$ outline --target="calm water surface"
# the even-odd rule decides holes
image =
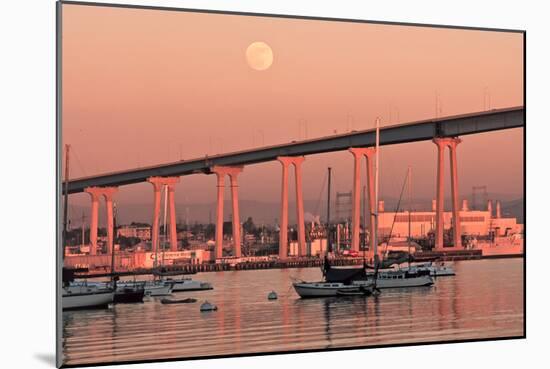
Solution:
[[[195,274],[192,279],[211,282],[215,290],[174,294],[175,298],[196,297],[199,301],[193,304],[162,305],[158,297],[141,304],[116,304],[111,309],[63,312],[63,325],[65,364],[74,364],[188,357],[358,346],[482,338],[506,337],[523,335],[523,259],[502,259],[454,262],[456,277],[438,277],[434,286],[410,289],[384,290],[379,297],[356,297],[313,299],[301,300],[291,286],[292,279],[319,280],[321,276],[319,268],[242,271]],[[202,313],[198,309],[204,299],[217,304],[219,311]],[[267,295],[273,289],[279,294],[279,300],[267,301]]]

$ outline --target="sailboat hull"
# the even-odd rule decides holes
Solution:
[[[326,297],[338,296],[338,291],[353,291],[357,290],[357,286],[350,285],[346,285],[342,283],[332,283],[318,282],[310,283],[305,282],[301,283],[294,283],[293,286],[296,292],[301,298],[305,298]]]
[[[104,308],[113,302],[114,296],[114,291],[93,291],[95,292],[85,293],[63,294],[62,301],[63,310],[87,309],[98,308]]]
[[[382,275],[377,278],[376,283],[376,287],[380,289],[399,288],[424,287],[433,285],[434,281],[430,275],[422,275],[411,277],[404,277],[397,275],[390,274],[388,275]],[[373,279],[368,279],[365,281],[354,281],[353,284],[358,285],[365,284],[372,285]]]

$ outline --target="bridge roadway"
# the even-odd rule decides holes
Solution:
[[[85,187],[98,186],[116,186],[132,184],[146,181],[150,177],[159,176],[163,177],[176,176],[181,176],[199,173],[210,174],[212,166],[231,166],[248,165],[276,160],[280,156],[301,156],[346,150],[351,147],[369,147],[375,145],[375,129],[369,129],[342,134],[283,144],[187,160],[183,160],[166,164],[127,170],[76,179],[69,181],[68,188],[69,194],[84,192]],[[435,137],[452,137],[520,127],[524,127],[525,121],[525,107],[514,107],[468,114],[414,122],[392,126],[380,127],[380,145],[389,145],[429,140]]]

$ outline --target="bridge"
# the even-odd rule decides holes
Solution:
[[[97,244],[98,200],[102,197],[106,199],[108,225],[112,224],[112,198],[120,186],[149,181],[154,186],[154,204],[152,241],[154,252],[158,244],[158,232],[160,216],[160,191],[165,185],[169,192],[170,226],[170,244],[173,251],[177,250],[176,222],[174,196],[174,187],[181,177],[194,174],[216,174],[218,187],[216,225],[216,257],[222,257],[223,200],[226,175],[230,177],[233,217],[233,240],[240,240],[240,227],[237,178],[244,166],[278,160],[282,165],[281,217],[280,232],[279,257],[284,260],[288,254],[287,228],[288,224],[288,169],[294,165],[296,177],[296,184],[298,243],[298,255],[306,255],[301,172],[301,164],[307,155],[349,150],[355,159],[354,171],[352,225],[352,249],[359,250],[360,189],[360,164],[363,157],[367,160],[369,207],[374,214],[373,189],[373,156],[375,152],[375,128],[341,134],[217,155],[203,157],[147,167],[138,168],[70,180],[67,185],[69,194],[85,192],[91,194],[92,208],[90,240],[91,244],[90,254],[95,256]],[[461,115],[412,122],[380,128],[380,146],[431,140],[438,146],[438,164],[436,210],[436,249],[443,249],[443,212],[444,150],[449,147],[450,156],[453,221],[453,229],[460,230],[458,211],[458,191],[456,147],[460,142],[459,136],[468,135],[525,126],[525,107],[511,107]],[[461,248],[460,231],[454,233],[454,249]],[[234,241],[233,255],[240,257],[240,241]],[[113,231],[109,225],[108,246],[111,253],[113,242]]]

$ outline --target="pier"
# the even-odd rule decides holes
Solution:
[[[220,263],[186,264],[167,266],[163,266],[163,271],[166,275],[191,274],[202,272],[238,271],[268,269],[303,268],[309,268],[320,267],[323,263],[323,259],[316,257],[302,257],[283,260],[274,259],[269,261],[249,261],[230,263],[231,262]],[[420,262],[433,260],[444,261],[477,260],[484,258],[493,258],[492,256],[482,257],[482,250],[451,250],[442,252],[435,251],[431,252],[422,252],[414,255],[414,262]],[[362,265],[365,260],[361,257],[339,257],[331,259],[331,266],[347,266]],[[115,274],[121,276],[144,275],[150,275],[155,273],[153,268],[118,269]],[[106,268],[97,268],[86,272],[77,273],[78,278],[95,278],[111,276],[111,274]],[[521,255],[515,255],[513,257],[523,256]]]

